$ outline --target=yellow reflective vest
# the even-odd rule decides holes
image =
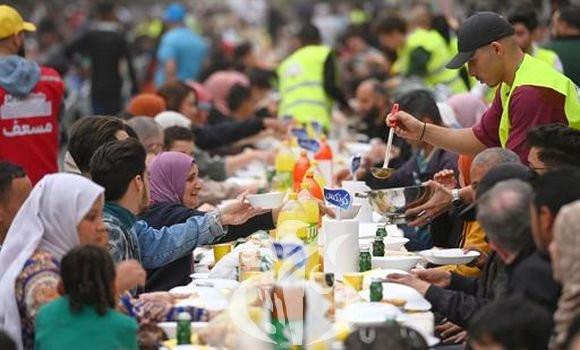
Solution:
[[[556,61],[559,59],[557,55],[554,51],[538,47],[535,51],[533,57],[534,57],[546,63],[552,67],[556,67]]]
[[[516,72],[514,81],[511,87],[502,82],[500,89],[502,108],[502,112],[499,129],[499,137],[502,147],[506,146],[509,136],[511,126],[509,108],[510,98],[514,90],[519,86],[526,85],[548,88],[552,89],[565,96],[565,102],[564,109],[569,127],[576,129],[580,129],[580,104],[578,87],[568,78],[547,64],[526,54],[520,66]]]
[[[283,61],[278,68],[277,72],[279,79],[279,92],[281,96],[281,101],[279,111],[280,116],[291,116],[300,123],[308,123],[313,121],[317,121],[322,124],[325,129],[330,129],[331,123],[331,109],[334,101],[327,94],[324,89],[324,64],[331,51],[329,47],[321,45],[310,45],[299,49]]]
[[[409,66],[410,56],[413,51],[420,47],[424,49],[430,53],[430,58],[427,64],[427,74],[423,78],[426,85],[432,87],[441,84],[448,86],[454,94],[468,91],[457,70],[452,70],[445,67],[453,56],[452,51],[441,35],[437,31],[418,28],[411,33],[407,38],[406,44],[398,53],[398,58],[394,65],[393,70],[397,73],[405,75]]]

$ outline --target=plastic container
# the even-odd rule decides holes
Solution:
[[[293,175],[294,165],[295,159],[290,146],[289,142],[284,141],[281,146],[275,158],[275,175],[273,179],[273,187],[275,191],[285,192],[286,191],[293,188]]]
[[[321,200],[323,199],[323,194],[322,189],[318,183],[314,178],[314,173],[311,171],[307,171],[304,178],[303,183],[304,183],[308,186],[307,188],[311,195],[315,198]]]
[[[298,195],[294,192],[289,194],[289,198],[280,211],[277,222],[276,238],[277,240],[284,239],[285,237],[293,234],[301,240],[307,236],[308,220],[305,208],[303,206],[298,200]]]
[[[303,180],[305,174],[310,167],[310,162],[307,155],[307,151],[303,150],[300,153],[300,157],[296,161],[294,165],[293,172],[294,179],[293,186],[295,192],[300,192],[300,186]]]
[[[333,152],[331,147],[327,141],[326,135],[320,135],[320,142],[319,140],[320,147],[318,152],[314,155],[314,159],[318,161],[319,167],[322,174],[325,180],[325,184],[332,184],[333,164]]]
[[[323,189],[327,183],[325,178],[321,170],[320,164],[318,160],[313,160],[310,162],[310,166],[309,171],[312,171],[315,180],[319,185],[321,189]]]

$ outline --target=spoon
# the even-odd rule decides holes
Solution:
[[[382,179],[386,179],[390,177],[394,171],[394,169],[388,167],[390,159],[392,144],[394,133],[394,128],[390,128],[388,136],[387,145],[384,161],[382,168],[374,167],[370,169],[371,173],[375,178]],[[392,107],[390,114],[394,114],[398,112],[399,106],[396,102]]]

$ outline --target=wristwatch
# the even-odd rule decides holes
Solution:
[[[458,208],[462,206],[463,205],[463,201],[460,196],[459,189],[454,189],[451,191],[452,201],[452,205],[454,208]]]

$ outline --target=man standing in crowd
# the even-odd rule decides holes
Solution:
[[[557,54],[552,50],[540,47],[534,42],[534,38],[538,25],[538,16],[533,8],[520,6],[511,10],[508,16],[508,20],[514,28],[516,40],[517,40],[520,47],[524,52],[538,59],[547,63],[559,72],[563,72],[563,66]]]
[[[409,29],[404,19],[398,16],[390,16],[380,21],[375,29],[382,47],[397,54],[397,58],[393,65],[392,71],[405,77],[420,77],[426,86],[445,90],[443,95],[448,96],[455,93],[467,92],[467,88],[459,73],[445,66],[452,55],[446,42],[439,32],[430,28],[431,24],[431,16],[427,8],[423,5],[414,7],[413,16],[413,28]]]
[[[554,39],[548,43],[545,47],[556,52],[561,59],[563,64],[564,74],[572,80],[576,85],[580,85],[580,5],[572,5],[564,7],[555,11],[552,18],[552,34]]]
[[[279,80],[279,90],[282,98],[279,108],[279,116],[290,116],[299,123],[318,122],[328,131],[331,127],[333,102],[337,101],[342,107],[347,107],[348,103],[338,85],[337,68],[334,56],[330,47],[321,44],[321,37],[318,28],[311,24],[305,24],[301,29],[298,35],[300,47],[280,64],[277,71]]]
[[[131,93],[136,95],[138,86],[129,45],[123,33],[123,29],[115,14],[115,3],[111,0],[101,0],[97,5],[97,20],[91,25],[90,30],[68,45],[65,52],[69,58],[75,53],[85,54],[90,58],[91,66],[91,100],[93,113],[101,115],[116,115],[123,110],[123,101],[122,94],[123,80],[119,71],[121,59],[125,59],[131,83]]]
[[[470,74],[491,87],[498,87],[493,103],[474,127],[461,129],[448,129],[432,124],[424,123],[403,111],[387,117],[387,125],[394,127],[397,134],[408,139],[424,141],[438,147],[462,154],[477,154],[486,148],[500,146],[514,151],[520,158],[524,164],[528,164],[528,155],[530,148],[526,141],[526,133],[531,127],[544,124],[559,123],[567,125],[574,129],[580,129],[580,102],[576,85],[568,78],[544,63],[524,53],[517,44],[513,27],[496,13],[488,12],[479,12],[467,19],[458,32],[458,43],[459,53],[446,65],[451,68],[460,68],[467,62]],[[417,224],[425,224],[451,204],[452,197],[441,190],[436,192],[432,200],[409,211],[410,216],[425,209],[426,213]],[[467,200],[467,191],[463,188],[459,193],[460,199]]]
[[[398,134],[406,138],[424,141],[460,154],[475,154],[486,148],[499,146],[510,149],[517,153],[526,165],[529,147],[525,141],[527,129],[536,125],[555,123],[566,124],[575,129],[580,129],[580,106],[577,89],[573,82],[544,63],[524,53],[517,44],[512,26],[497,14],[490,12],[479,12],[467,20],[460,29],[458,35],[459,53],[448,63],[448,67],[458,69],[467,62],[470,74],[491,87],[499,86],[491,107],[484,113],[480,122],[470,129],[449,129],[431,124],[423,123],[402,110],[387,118],[387,123],[394,127]]]
[[[50,68],[40,66],[34,62],[25,59],[24,33],[36,30],[35,24],[24,22],[19,13],[12,7],[5,5],[0,5],[0,125],[1,132],[0,139],[0,159],[9,161],[24,168],[34,185],[46,174],[57,172],[58,144],[59,127],[58,119],[63,99],[63,83],[57,72]]]
[[[157,70],[155,78],[155,84],[157,88],[168,82],[191,80],[195,80],[198,76],[201,70],[205,56],[208,50],[208,45],[200,35],[194,32],[185,25],[184,21],[187,14],[186,8],[182,4],[173,3],[166,8],[165,15],[165,20],[167,28],[167,32],[163,35],[157,52]]]

